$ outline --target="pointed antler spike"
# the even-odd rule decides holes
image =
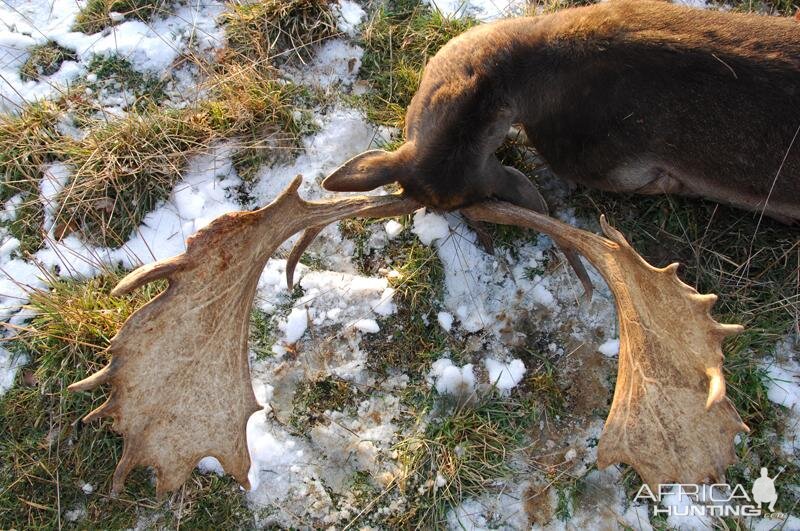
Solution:
[[[718,296],[714,294],[697,294],[692,297],[699,304],[709,310],[715,305],[718,299]]]
[[[720,336],[727,337],[736,335],[740,334],[744,331],[744,327],[740,325],[736,324],[725,324],[715,323],[714,329]]]
[[[137,463],[134,458],[133,453],[128,444],[124,444],[123,453],[113,475],[111,493],[114,495],[118,495],[124,488],[125,481],[130,472]]]
[[[600,222],[601,228],[604,234],[611,240],[618,244],[625,246],[629,245],[623,234],[607,222],[605,215],[600,215]]]
[[[299,188],[303,182],[303,178],[302,174],[297,174],[293,179],[287,187],[281,194],[278,199],[279,199],[283,196],[293,195],[297,195]]]
[[[305,230],[299,239],[292,248],[286,263],[286,274],[287,290],[293,291],[294,275],[296,266],[306,249],[314,240],[325,227],[325,225],[315,226]]]
[[[117,400],[112,396],[106,400],[103,404],[95,409],[82,418],[84,423],[89,423],[97,419],[104,417],[114,416],[118,410],[118,405]]]
[[[677,272],[680,266],[680,264],[676,262],[668,265],[662,269],[663,272],[668,275],[677,277]]]
[[[72,392],[87,391],[95,388],[108,382],[110,378],[112,378],[115,371],[112,363],[104,367],[99,371],[80,381],[74,383],[68,386],[68,390]]]
[[[123,278],[111,292],[112,296],[121,296],[127,294],[144,285],[159,279],[167,278],[173,275],[181,265],[180,261],[173,258],[166,260],[160,261],[138,268]]]

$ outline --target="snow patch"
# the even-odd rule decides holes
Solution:
[[[661,503],[666,508],[672,508],[672,514],[667,518],[667,523],[670,527],[690,531],[701,531],[713,528],[713,519],[707,515],[693,514],[693,511],[701,510],[679,484],[668,493],[662,496]]]
[[[524,15],[527,5],[526,0],[426,0],[427,3],[439,11],[448,18],[462,18],[471,17],[484,22]]]
[[[222,465],[215,457],[208,456],[201,459],[197,466],[199,471],[204,474],[208,474],[213,473],[219,476],[224,475],[224,471]]]
[[[450,233],[450,227],[448,221],[443,217],[434,213],[428,213],[424,207],[416,211],[414,215],[412,231],[420,240],[425,245],[429,245],[435,240],[446,238]]]
[[[291,344],[298,341],[306,331],[308,323],[308,311],[304,308],[293,308],[285,321],[278,326],[285,332],[285,342]]]
[[[522,379],[526,371],[524,364],[520,359],[514,359],[508,363],[501,362],[491,358],[485,358],[484,364],[489,374],[489,383],[497,388],[503,394],[508,394]]]
[[[378,324],[374,319],[359,319],[353,323],[353,327],[364,333],[377,333],[381,330]]]
[[[402,224],[394,220],[390,220],[384,224],[385,230],[389,239],[393,239],[399,235],[402,232],[403,228]]]
[[[454,321],[453,315],[447,312],[441,311],[443,312],[438,312],[437,316],[437,320],[439,324],[446,332],[450,332]]]
[[[770,401],[790,409],[800,409],[800,363],[793,360],[784,360],[780,361],[775,361],[768,365],[766,369],[769,380],[767,384],[768,397]]]
[[[294,82],[323,89],[327,89],[340,84],[346,86],[352,85],[356,79],[360,68],[364,50],[360,47],[341,39],[332,39],[322,44],[310,63],[299,68],[285,67],[285,74]]]
[[[610,339],[601,344],[598,348],[598,351],[602,354],[607,357],[614,357],[618,355],[620,346],[620,343],[619,339]]]
[[[358,3],[350,0],[339,0],[338,9],[337,25],[340,30],[351,36],[355,36],[357,28],[367,15]]]
[[[1,347],[0,348],[0,396],[4,395],[13,385],[17,370],[23,366],[28,362],[27,356],[15,354]]]
[[[167,16],[154,19],[148,23],[137,20],[124,21],[96,34],[89,35],[70,30],[83,3],[70,0],[33,0],[0,4],[0,18],[3,22],[0,32],[0,74],[4,81],[0,87],[0,110],[13,111],[23,104],[60,95],[67,85],[86,72],[86,65],[95,56],[117,55],[126,58],[136,70],[162,73],[169,70],[176,58],[188,48],[207,54],[224,43],[223,32],[216,21],[224,9],[224,4],[211,0],[201,0],[173,7]],[[57,72],[38,81],[23,81],[19,75],[19,69],[28,57],[30,47],[52,41],[76,53],[79,61],[65,61]]]
[[[428,375],[428,381],[433,382],[436,389],[440,394],[446,394],[463,397],[468,396],[475,391],[475,377],[472,364],[467,364],[462,367],[455,366],[449,358],[441,358],[433,363],[430,371]]]
[[[315,116],[319,129],[317,133],[303,139],[303,151],[292,163],[265,168],[258,172],[256,184],[251,192],[255,204],[260,206],[271,202],[299,174],[305,178],[300,188],[301,195],[310,199],[318,199],[331,195],[320,186],[318,182],[347,160],[391,138],[391,132],[389,128],[376,127],[368,123],[359,111],[339,107]]]

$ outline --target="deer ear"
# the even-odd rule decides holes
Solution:
[[[326,190],[338,192],[359,192],[372,190],[381,186],[397,181],[399,165],[398,157],[393,153],[382,150],[370,150],[354,157],[345,163],[323,180],[322,185]]]

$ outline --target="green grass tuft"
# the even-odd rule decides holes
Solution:
[[[121,440],[106,429],[106,423],[89,426],[82,425],[78,418],[101,404],[105,398],[105,392],[100,390],[88,393],[68,393],[65,387],[99,370],[108,360],[103,349],[124,320],[138,307],[155,294],[157,288],[151,287],[125,298],[111,298],[107,293],[120,277],[115,273],[83,283],[56,279],[51,292],[34,292],[29,306],[39,313],[27,329],[22,330],[12,347],[31,356],[30,364],[18,374],[19,383],[0,399],[0,415],[4,419],[0,448],[0,521],[12,527],[59,527],[64,521],[65,511],[84,506],[89,522],[102,522],[111,527],[135,525],[135,514],[126,510],[128,504],[137,500],[144,506],[155,506],[155,501],[147,499],[148,482],[146,474],[134,474],[125,493],[117,501],[107,497],[112,470],[121,453]],[[98,495],[88,496],[81,490],[84,483],[91,483]]]
[[[122,14],[127,18],[132,18],[147,21],[162,8],[162,2],[155,0],[89,0],[77,15],[72,30],[88,34],[97,33],[114,24],[110,16],[113,12]]]
[[[407,511],[394,517],[387,526],[419,529],[438,528],[444,525],[446,512],[468,497],[478,497],[491,490],[497,481],[509,477],[513,471],[509,463],[512,453],[521,447],[530,418],[528,408],[522,403],[508,398],[488,397],[473,406],[463,405],[443,412],[417,428],[417,433],[401,440],[396,446],[402,470],[396,484],[409,500]],[[425,411],[420,411],[420,419],[428,416]]]
[[[349,382],[333,376],[328,376],[320,379],[300,382],[294,394],[291,416],[288,423],[300,433],[305,434],[314,424],[323,421],[323,415],[326,410],[335,410],[339,411],[355,405],[355,398],[354,389]]]
[[[64,61],[77,59],[77,54],[73,51],[63,47],[52,41],[49,41],[43,44],[34,46],[29,49],[29,56],[20,69],[20,77],[24,80],[38,80],[42,77],[51,75],[58,71]]]
[[[477,23],[473,20],[451,20],[419,1],[411,0],[390,1],[377,9],[364,28],[361,43],[365,50],[360,73],[361,78],[368,81],[372,89],[364,98],[368,118],[378,124],[402,127],[406,109],[418,87],[425,64],[446,42]]]
[[[96,76],[96,81],[87,82],[87,86],[93,90],[98,91],[110,87],[117,91],[122,90],[132,94],[135,99],[130,107],[141,111],[152,105],[158,105],[166,96],[164,90],[165,82],[152,74],[140,72],[134,69],[129,60],[117,55],[109,56],[94,56],[87,67],[88,71]]]

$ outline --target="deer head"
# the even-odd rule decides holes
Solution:
[[[348,217],[385,217],[411,213],[419,204],[397,196],[343,198],[324,202],[306,202],[297,195],[299,176],[275,201],[258,211],[225,214],[189,239],[185,254],[137,269],[122,280],[112,293],[121,295],[156,279],[168,279],[168,289],[130,317],[108,347],[112,361],[99,372],[69,387],[76,392],[108,383],[112,387],[107,401],[84,418],[112,417],[114,429],[124,436],[124,450],[113,479],[113,491],[120,491],[130,470],[138,465],[155,467],[158,495],[178,488],[203,456],[213,456],[246,489],[250,464],[245,435],[247,419],[259,408],[251,388],[247,343],[250,312],[258,280],[267,260],[280,244],[297,232],[306,231],[292,251],[287,264],[288,278],[303,250],[326,224]],[[694,482],[721,477],[726,466],[734,460],[733,437],[739,431],[748,430],[725,395],[721,347],[723,337],[741,331],[741,326],[717,324],[708,314],[716,296],[699,294],[676,278],[676,264],[660,270],[649,265],[628,245],[622,235],[601,220],[607,239],[504,202],[489,202],[468,208],[467,214],[474,219],[529,227],[551,235],[559,243],[578,250],[600,271],[615,295],[620,322],[620,363],[613,403],[600,444],[598,460],[601,467],[619,461],[632,465],[648,483]]]

